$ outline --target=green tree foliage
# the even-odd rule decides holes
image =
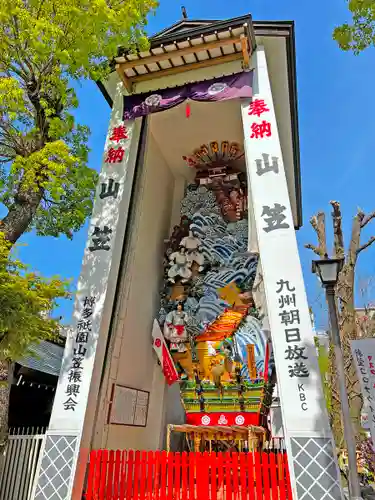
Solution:
[[[78,231],[90,213],[97,175],[87,164],[88,151],[87,142],[89,130],[85,125],[76,123],[73,112],[79,105],[73,86],[74,80],[85,78],[96,79],[102,78],[109,70],[107,61],[116,55],[119,46],[131,48],[145,48],[147,43],[144,30],[147,14],[156,7],[156,0],[66,0],[59,2],[48,0],[0,0],[0,201],[9,210],[0,223],[0,227],[7,240],[13,243],[27,230],[34,227],[38,234],[57,236],[64,233],[70,239],[74,231]]]
[[[334,30],[333,37],[338,43],[341,49],[346,51],[351,50],[356,54],[358,54],[366,48],[372,45],[375,45],[375,0],[349,0],[348,5],[352,18],[352,22],[343,24]]]
[[[57,298],[69,298],[68,282],[57,278],[46,279],[33,272],[30,272],[26,265],[9,255],[11,243],[4,238],[4,234],[0,232],[0,450],[6,444],[8,421],[8,407],[10,386],[9,381],[10,366],[13,362],[18,360],[27,353],[30,345],[44,339],[52,339],[59,333],[59,322],[47,314],[54,308]]]
[[[314,339],[317,350],[318,356],[318,364],[322,379],[323,389],[325,399],[328,411],[330,412],[332,403],[331,400],[331,393],[329,385],[329,378],[328,380],[329,372],[329,353],[324,345],[320,344],[318,336],[314,338]]]
[[[68,281],[55,277],[48,280],[29,270],[27,266],[17,259],[9,255],[10,244],[4,239],[4,235],[0,232],[0,360],[12,362],[17,360],[26,354],[30,345],[44,339],[52,339],[58,334],[60,326],[58,320],[52,318],[48,314],[56,304],[56,298],[69,298]]]

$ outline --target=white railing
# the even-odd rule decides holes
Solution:
[[[41,449],[44,443],[45,437],[45,429],[37,428],[19,428],[17,429],[10,429],[9,441],[3,457],[1,457],[2,467],[0,473],[0,500],[31,500],[32,489]]]

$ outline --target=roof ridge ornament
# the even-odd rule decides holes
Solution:
[[[181,7],[183,19],[188,19],[188,17],[186,9],[184,6]]]

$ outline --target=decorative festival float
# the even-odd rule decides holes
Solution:
[[[228,140],[214,141],[201,145],[188,155],[184,155],[185,168],[193,172],[193,180],[186,185],[180,207],[180,223],[174,226],[171,236],[165,243],[163,283],[158,321],[160,329],[154,329],[154,347],[158,354],[169,384],[179,383],[182,402],[186,413],[186,425],[168,425],[167,449],[171,431],[186,433],[190,449],[222,449],[223,442],[230,442],[233,449],[256,448],[265,439],[267,411],[266,400],[270,398],[272,389],[269,379],[273,366],[268,338],[262,329],[262,325],[252,294],[258,259],[256,255],[248,252],[248,234],[247,185],[244,154],[242,144]],[[219,91],[218,84],[212,86]]]

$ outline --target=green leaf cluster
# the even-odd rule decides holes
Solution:
[[[328,411],[330,413],[332,409],[332,397],[331,390],[328,379],[330,366],[329,357],[329,353],[324,345],[320,344],[319,340],[316,336],[314,339],[315,345],[317,349],[318,359],[318,364],[323,386],[323,391]]]
[[[97,180],[97,173],[87,165],[89,128],[76,122],[74,112],[79,105],[74,86],[74,80],[104,78],[110,70],[108,62],[117,54],[119,46],[129,49],[147,48],[145,29],[147,15],[156,8],[156,0],[66,0],[59,2],[52,0],[0,0],[0,203],[6,205],[9,214],[24,204],[30,204],[32,220],[27,222],[28,229],[35,227],[38,234],[57,236],[62,233],[71,238],[73,233],[80,229],[92,208],[92,200]],[[2,230],[7,234],[8,222],[5,216]]]
[[[366,48],[375,44],[375,0],[348,0],[348,7],[352,17],[352,23],[345,23],[334,30],[333,37],[338,43],[341,49],[347,51],[351,50],[356,54],[358,54]]]
[[[10,244],[4,239],[4,234],[0,232],[0,361],[13,361],[18,360],[27,353],[30,345],[41,340],[55,338],[59,331],[60,326],[58,320],[50,317],[49,313],[55,305],[57,299],[70,297],[68,281],[55,277],[48,279],[42,277],[36,273],[30,271],[26,265],[9,254]]]

